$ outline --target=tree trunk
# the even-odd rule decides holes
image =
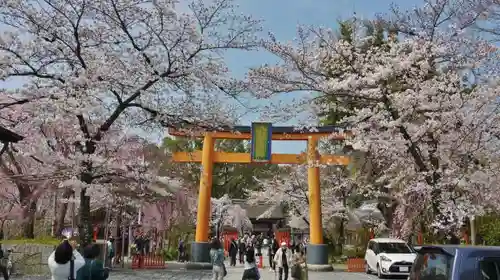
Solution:
[[[338,252],[340,255],[343,254],[343,246],[345,243],[345,224],[347,221],[346,219],[342,218],[341,218],[339,230],[339,239],[338,237],[337,244]]]
[[[92,228],[90,216],[90,196],[86,195],[86,188],[82,188],[80,192],[80,202],[79,217],[80,217],[78,229],[79,231],[80,246],[83,248],[92,243]]]
[[[67,214],[68,207],[68,203],[63,203],[60,207],[57,212],[57,215],[55,223],[54,235],[55,237],[59,237],[64,227],[66,214]],[[63,193],[63,199],[69,199],[72,195],[73,197],[74,191],[71,189],[65,189]]]
[[[23,233],[23,237],[29,239],[34,239],[35,237],[34,231],[35,225],[37,205],[38,204],[34,201],[30,201],[32,202],[29,202],[28,208],[25,213],[23,219],[24,217]]]
[[[377,203],[377,207],[381,212],[383,216],[385,221],[385,226],[389,229],[389,233],[392,228],[393,222],[393,215],[398,205],[399,204],[395,201],[391,201],[390,203],[382,202]]]
[[[5,220],[2,220],[0,224],[0,241],[4,239],[5,237],[4,228]]]
[[[112,235],[115,241],[114,243],[115,249],[115,255],[117,256],[122,254],[122,249],[121,243],[125,241],[123,240],[122,239],[122,216],[123,208],[120,208],[118,212],[116,212],[115,219],[115,227],[113,231]],[[121,242],[119,242],[117,241],[121,240]]]

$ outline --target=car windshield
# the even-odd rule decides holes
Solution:
[[[379,243],[378,245],[380,253],[399,254],[412,253],[412,251],[406,243],[399,243],[393,242],[395,243]]]

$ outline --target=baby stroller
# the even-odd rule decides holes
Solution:
[[[188,262],[188,254],[184,251],[185,252],[181,252],[179,256],[179,262]]]
[[[11,257],[11,255],[13,251],[10,249],[9,248],[0,258],[0,269],[4,270],[6,273],[7,278],[12,275],[13,269],[13,265]],[[2,276],[1,274],[0,272],[0,276]],[[4,277],[5,279],[5,275],[3,275]]]

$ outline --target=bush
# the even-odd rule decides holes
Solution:
[[[499,246],[500,244],[500,220],[498,217],[494,216],[489,216],[491,217],[485,217],[482,219],[482,223],[479,228],[479,235],[482,237],[482,241],[486,244],[484,245],[495,246]]]
[[[343,253],[344,253],[343,255],[348,258],[364,258],[365,252],[365,251],[364,247],[362,247],[358,246],[358,247],[345,248]]]
[[[161,255],[162,254],[164,260],[167,261],[173,261],[178,259],[178,253],[177,249],[173,248],[169,248],[165,249],[162,249]]]

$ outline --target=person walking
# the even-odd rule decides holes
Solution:
[[[139,233],[136,237],[134,241],[135,245],[136,243],[137,254],[140,255],[144,255],[144,244],[145,240],[143,234],[141,233]]]
[[[80,269],[78,271],[76,280],[106,280],[109,276],[109,270],[105,268],[103,262],[98,259],[100,255],[101,251],[97,244],[93,244],[87,246],[83,251],[83,257],[85,261],[85,265]]]
[[[70,241],[66,239],[61,244],[57,246],[54,252],[49,256],[48,260],[48,264],[51,275],[51,280],[75,280],[76,275],[79,269],[80,269],[85,265],[85,261],[81,254],[75,249],[77,245],[75,241]]]
[[[274,237],[275,236],[270,236],[270,241],[268,249],[269,263],[270,267],[270,271],[275,271],[276,266],[274,260],[273,262],[274,258],[276,252],[279,248],[277,241]]]
[[[256,265],[255,253],[253,249],[251,249],[246,251],[246,260],[244,270],[242,277],[242,280],[259,280],[260,278],[260,274],[258,269]]]
[[[263,238],[262,234],[261,234],[256,237],[255,246],[256,251],[257,249],[257,253],[256,255],[260,257],[261,255],[262,257],[262,252],[261,252],[263,244]]]
[[[246,252],[246,248],[245,243],[243,239],[244,238],[240,238],[239,242],[238,246],[239,245],[238,251],[239,253],[239,260],[240,264],[243,264],[244,262],[244,257]]]
[[[186,250],[184,240],[181,239],[178,246],[178,260],[179,262],[183,262],[187,261],[185,257]]]
[[[0,243],[0,272],[4,279],[5,280],[9,280],[9,260],[9,256],[8,252],[4,252],[2,248],[2,246]]]
[[[277,251],[274,257],[274,261],[278,269],[279,280],[287,280],[288,276],[289,268],[292,263],[292,257],[291,250],[287,250],[287,243],[282,241],[281,246]]]
[[[213,239],[211,243],[210,258],[211,258],[212,270],[212,280],[223,280],[227,273],[224,263],[224,251],[222,248],[220,241],[217,239]]]
[[[106,267],[112,268],[113,266],[113,259],[115,256],[114,239],[115,238],[111,237],[107,240],[106,244],[107,246],[106,250],[107,254],[106,261]]]
[[[291,275],[290,275],[293,280],[304,280],[302,279],[303,271],[302,265],[305,262],[304,257],[298,246],[297,247],[294,251],[295,251],[292,255],[291,271]]]
[[[306,237],[303,237],[301,244],[301,250],[304,255],[307,255],[307,245],[308,241]]]
[[[229,253],[228,251],[230,258],[230,266],[235,266],[236,264],[236,258],[238,251],[238,246],[234,238],[231,238],[230,246],[229,249]]]

